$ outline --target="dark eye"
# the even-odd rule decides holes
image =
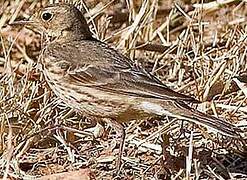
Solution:
[[[52,14],[48,12],[44,12],[42,15],[42,19],[46,21],[48,21],[52,19]]]

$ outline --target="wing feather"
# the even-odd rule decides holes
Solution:
[[[151,75],[144,72],[140,73],[139,70],[136,74],[135,69],[131,68],[127,71],[115,70],[117,71],[112,71],[112,68],[108,68],[96,67],[90,67],[79,71],[77,68],[76,72],[68,72],[69,76],[77,81],[77,85],[80,84],[83,86],[93,87],[107,92],[122,94],[138,97],[152,98],[164,100],[180,100],[192,102],[199,102],[193,98],[189,96],[184,95],[174,91],[169,88],[162,83],[149,77]]]
[[[85,40],[71,43],[61,43],[63,44],[56,43],[50,48],[48,53],[57,61],[69,61],[71,65],[67,72],[67,76],[71,79],[71,83],[75,83],[78,85],[92,87],[108,92],[129,95],[139,97],[154,98],[164,100],[180,100],[197,103],[200,102],[193,98],[174,91],[169,88],[154,76],[133,63],[127,58],[105,44],[97,41],[89,41]],[[58,53],[62,51],[64,53]]]

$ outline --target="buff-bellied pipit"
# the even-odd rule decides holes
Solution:
[[[167,115],[193,122],[200,125],[208,127],[228,136],[237,137],[240,129],[225,121],[220,119],[203,113],[189,107],[186,103],[198,103],[198,101],[191,97],[174,91],[170,89],[154,76],[147,72],[142,68],[136,65],[128,58],[108,46],[108,45],[93,38],[86,21],[81,13],[75,6],[67,4],[55,4],[38,10],[26,23],[31,27],[46,35],[49,39],[49,41],[42,51],[41,58],[44,73],[46,80],[53,92],[71,107],[78,110],[86,115],[95,116],[101,118],[109,118],[119,124],[133,120],[142,119],[146,117]],[[120,152],[122,152],[123,144],[123,140],[120,147]],[[120,155],[119,161],[122,159]]]

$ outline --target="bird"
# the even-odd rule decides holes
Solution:
[[[191,103],[199,103],[201,102],[192,97],[175,91],[171,89],[152,74],[148,72],[142,67],[138,65],[117,50],[111,47],[106,43],[94,38],[85,18],[79,9],[72,4],[66,3],[50,4],[37,10],[28,20],[14,23],[17,24],[24,24],[28,27],[44,35],[48,39],[40,54],[40,61],[45,79],[52,91],[71,108],[82,113],[87,116],[93,116],[99,118],[107,118],[116,124],[122,134],[117,165],[118,169],[120,168],[124,143],[125,133],[123,123],[156,116],[169,116],[188,121],[212,129],[221,134],[235,138],[239,137],[240,128],[224,120],[199,111],[190,106]]]

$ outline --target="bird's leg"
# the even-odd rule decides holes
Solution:
[[[125,130],[122,124],[120,124],[119,127],[119,129],[118,129],[121,136],[120,137],[120,144],[118,158],[116,166],[117,167],[117,171],[119,172],[121,167],[122,159],[123,152],[124,150],[125,137],[126,133],[125,135]]]
[[[126,135],[125,132],[124,126],[120,123],[115,120],[111,120],[112,127],[116,130],[117,135],[120,135],[120,144],[118,158],[116,162],[116,169],[118,174],[119,174],[122,163],[122,157],[124,149],[125,135]]]

